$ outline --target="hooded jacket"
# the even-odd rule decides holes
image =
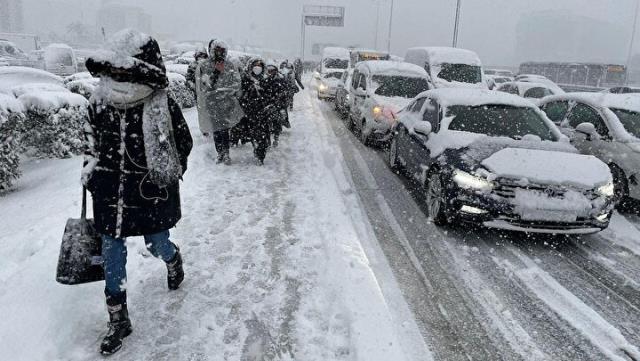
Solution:
[[[214,57],[212,53],[209,58],[198,62],[195,73],[195,80],[198,114],[200,129],[202,133],[209,133],[229,129],[236,125],[244,115],[239,103],[238,98],[241,86],[241,78],[234,64],[227,59],[225,63],[224,71],[221,72],[215,69]]]
[[[82,181],[92,194],[95,225],[98,232],[115,237],[124,237],[151,234],[172,228],[181,217],[179,182],[160,187],[150,180],[145,150],[143,127],[143,103],[136,103],[124,108],[115,106],[92,97],[88,122],[85,126],[86,150]],[[87,60],[87,68],[94,76],[109,77],[117,81],[146,85],[159,92],[169,86],[159,47],[156,41],[151,37],[132,30],[125,30],[114,35],[106,50],[101,51]],[[187,159],[192,147],[192,139],[187,124],[177,103],[169,95],[168,104],[171,127],[183,173],[187,167]]]

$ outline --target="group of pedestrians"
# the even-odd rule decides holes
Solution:
[[[201,58],[197,58],[190,68],[194,72],[189,78],[194,85],[197,102],[200,129],[203,134],[213,136],[217,155],[217,163],[231,164],[230,150],[231,146],[249,142],[253,144],[255,158],[259,165],[263,165],[269,146],[277,147],[283,127],[289,127],[288,110],[293,110],[293,97],[303,86],[293,64],[286,61],[279,65],[261,58],[251,58],[245,66],[239,65],[228,59],[228,46],[223,40],[212,40],[208,47],[208,57],[201,53],[197,53]]]
[[[84,187],[92,193],[95,231],[101,236],[107,310],[109,315],[108,330],[100,346],[101,353],[108,355],[117,352],[133,329],[127,308],[126,237],[143,236],[150,253],[167,263],[167,288],[174,290],[179,288],[184,278],[182,255],[179,248],[170,240],[170,231],[181,218],[179,183],[187,169],[187,160],[193,145],[191,134],[180,108],[168,90],[169,81],[158,43],[152,37],[133,30],[124,30],[113,35],[103,50],[86,61],[88,71],[101,80],[90,102],[89,117],[84,127],[86,147],[82,180]],[[279,66],[259,58],[251,59],[246,66],[239,67],[228,60],[228,47],[223,41],[211,40],[207,52],[196,52],[196,61],[189,69],[188,83],[196,92],[201,132],[213,135],[219,163],[230,164],[229,150],[232,143],[252,142],[257,162],[263,164],[268,148],[277,145],[282,126],[289,126],[287,110],[292,109],[294,95],[302,85],[295,67],[286,62]]]

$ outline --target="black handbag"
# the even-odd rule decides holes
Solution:
[[[104,280],[104,275],[102,253],[102,240],[100,235],[96,232],[93,220],[86,218],[86,188],[83,187],[81,219],[68,219],[66,225],[63,236],[60,251],[57,268],[56,281],[62,284],[69,285],[81,284]]]

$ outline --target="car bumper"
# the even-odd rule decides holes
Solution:
[[[464,222],[480,224],[486,227],[530,233],[563,234],[588,234],[600,232],[608,227],[613,205],[610,201],[599,207],[595,207],[586,214],[578,214],[574,220],[563,220],[559,217],[548,216],[560,211],[540,209],[535,211],[548,214],[538,219],[525,218],[517,211],[509,198],[503,198],[492,195],[477,194],[469,191],[459,189],[452,203],[452,213]]]

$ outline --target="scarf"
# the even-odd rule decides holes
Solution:
[[[168,103],[168,93],[167,89],[155,90],[145,85],[130,83],[116,82],[109,78],[103,77],[95,94],[104,103],[112,105],[116,108],[125,110],[144,103],[142,120],[143,138],[149,179],[156,185],[160,187],[165,187],[178,181],[182,175],[182,171],[174,136],[171,116]]]

